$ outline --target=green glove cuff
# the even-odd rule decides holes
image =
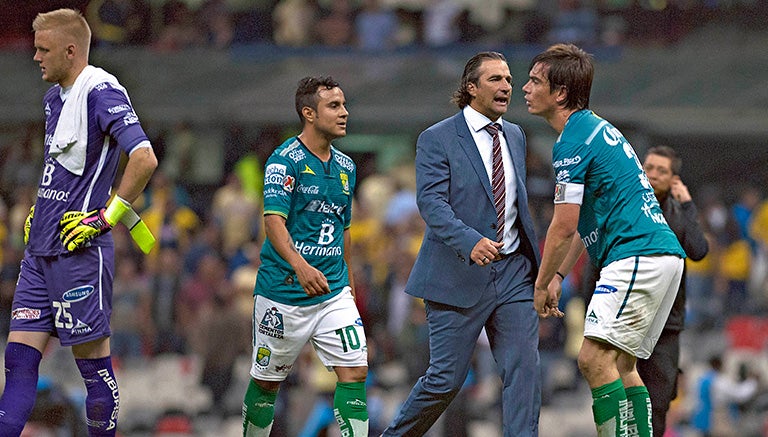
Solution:
[[[104,216],[107,222],[113,227],[117,224],[126,212],[131,209],[131,204],[117,195],[116,194],[114,198],[107,207],[104,213]]]

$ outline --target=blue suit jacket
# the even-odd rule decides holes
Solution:
[[[421,247],[406,286],[406,292],[415,297],[463,308],[471,307],[479,301],[481,292],[488,283],[492,268],[476,265],[470,258],[471,250],[482,237],[496,238],[496,214],[493,203],[493,194],[488,176],[462,111],[422,131],[418,139],[415,163],[418,207],[427,226]],[[513,162],[517,183],[517,201],[518,217],[516,225],[519,231],[520,243],[518,251],[530,259],[533,267],[532,281],[537,274],[540,256],[528,205],[526,186],[526,143],[524,134],[518,125],[503,120],[503,130]]]

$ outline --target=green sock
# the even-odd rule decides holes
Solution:
[[[244,398],[243,409],[243,437],[268,437],[270,433],[274,417],[274,409],[277,393],[262,389],[258,384],[251,380]]]
[[[598,437],[616,437],[626,435],[627,417],[629,408],[625,391],[621,380],[618,379],[612,382],[593,389],[592,390],[593,403],[592,407],[594,419],[597,427]]]
[[[625,390],[627,398],[632,407],[634,418],[633,422],[637,428],[638,436],[643,437],[650,437],[653,435],[652,430],[652,407],[648,389],[644,386],[627,387]]]
[[[337,382],[334,399],[334,415],[340,428],[342,436],[357,437],[368,437],[368,419],[366,391],[364,382],[345,383]]]

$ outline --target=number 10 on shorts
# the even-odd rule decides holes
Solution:
[[[356,350],[360,349],[361,345],[359,337],[356,330],[355,326],[351,325],[346,327],[338,329],[334,331],[339,337],[343,348],[343,352],[347,352],[350,350]]]

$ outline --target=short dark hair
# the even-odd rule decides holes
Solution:
[[[589,103],[592,83],[594,74],[593,56],[573,44],[555,44],[532,59],[529,68],[529,72],[538,63],[549,66],[547,77],[550,83],[550,91],[554,91],[559,87],[565,87],[567,91],[567,97],[565,103],[565,108],[579,110],[589,108]]]
[[[295,107],[302,125],[305,120],[301,110],[305,107],[309,107],[317,111],[317,104],[319,100],[317,93],[320,89],[324,89],[328,90],[339,87],[339,83],[334,80],[331,76],[307,77],[299,80],[295,97]]]
[[[671,162],[671,170],[673,175],[679,175],[682,167],[682,159],[678,155],[674,149],[668,146],[664,145],[660,145],[649,148],[647,152],[646,151],[646,156],[652,154],[668,158]]]
[[[470,104],[473,98],[467,90],[469,83],[478,84],[480,74],[479,69],[482,64],[485,60],[499,60],[507,62],[503,54],[497,52],[485,51],[475,55],[466,63],[459,88],[453,94],[451,101],[456,104],[461,109]]]

